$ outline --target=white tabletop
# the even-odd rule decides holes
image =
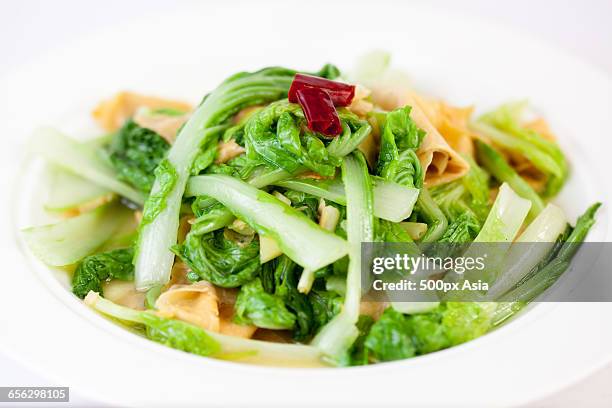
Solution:
[[[179,0],[171,1],[157,0],[100,0],[96,1],[64,0],[22,0],[18,1],[3,1],[0,6],[0,76],[24,64],[58,44],[79,36],[146,14],[155,14],[177,7],[187,6],[193,1]],[[506,2],[486,0],[431,0],[427,3],[441,7],[459,9],[496,20],[503,24],[515,26],[539,36],[579,56],[612,75],[612,25],[609,21],[612,14],[612,0],[569,1],[549,0],[515,0]],[[568,388],[529,406],[534,407],[608,407],[612,405],[612,365]],[[55,384],[44,376],[33,372],[8,356],[0,354],[0,386],[70,386],[70,384]],[[96,406],[94,402],[80,396],[72,389],[70,406]],[[39,404],[35,406],[57,406],[57,404]]]

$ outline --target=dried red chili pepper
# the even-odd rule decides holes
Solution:
[[[295,103],[298,101],[297,95],[297,91],[306,88],[319,88],[328,92],[335,106],[349,106],[353,99],[355,94],[355,86],[309,75],[300,74],[296,74],[289,90],[288,97],[290,102]]]
[[[329,136],[337,136],[342,132],[342,128],[339,117],[335,108],[331,97],[326,90],[318,88],[306,87],[296,91],[297,101],[300,105],[306,117],[309,129],[316,132]]]

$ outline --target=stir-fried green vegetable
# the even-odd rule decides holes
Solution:
[[[509,242],[513,241],[524,221],[531,206],[529,201],[521,197],[505,183],[500,187],[498,195],[484,224],[480,232],[474,241],[477,242]]]
[[[94,292],[90,292],[85,299],[85,303],[97,311],[105,315],[133,325],[143,327],[148,338],[172,348],[203,356],[214,356],[225,359],[263,364],[273,364],[307,366],[321,366],[320,351],[313,347],[301,345],[281,344],[240,338],[207,331],[187,323],[177,320],[163,318],[147,311],[139,311],[118,305],[104,298]]]
[[[294,72],[283,68],[268,68],[254,73],[239,73],[225,80],[220,86],[207,96],[178,134],[175,142],[170,149],[167,156],[167,170],[158,173],[151,192],[155,199],[149,199],[145,205],[145,211],[153,214],[141,228],[135,261],[136,269],[136,284],[139,289],[145,289],[168,281],[174,255],[169,249],[175,244],[181,200],[194,161],[198,154],[200,146],[205,144],[220,130],[223,123],[242,108],[279,99],[286,95]],[[175,174],[173,183],[168,181],[170,173]]]
[[[347,202],[347,236],[350,247],[349,252],[350,259],[347,274],[345,299],[342,311],[331,320],[314,339],[313,343],[322,350],[330,358],[339,360],[347,351],[360,333],[356,326],[359,316],[359,308],[361,293],[361,242],[372,242],[374,238],[373,199],[372,187],[364,157],[360,152],[344,159],[342,167],[342,176],[345,187]],[[301,280],[309,281],[303,275]]]
[[[30,144],[34,153],[40,154],[46,160],[91,182],[114,192],[128,199],[137,204],[141,204],[145,201],[143,194],[138,190],[118,179],[111,165],[107,164],[93,146],[83,143],[79,143],[57,131],[49,128],[44,128],[37,131],[33,137]]]
[[[145,204],[145,214],[152,214],[151,218],[145,218],[141,228],[135,261],[136,269],[136,284],[139,289],[145,289],[168,281],[174,254],[168,249],[176,243],[176,235],[181,198],[184,192],[187,181],[201,146],[205,145],[221,130],[225,128],[224,123],[234,114],[246,107],[278,100],[286,96],[295,71],[283,68],[265,68],[253,73],[240,73],[232,76],[220,84],[212,93],[208,94],[186,124],[180,130],[174,143],[168,153],[166,170],[158,173],[149,198]],[[326,66],[321,73],[327,75],[337,73],[332,69]],[[168,174],[176,174],[170,184]]]
[[[528,274],[552,249],[555,243],[562,235],[566,229],[568,224],[567,220],[562,210],[558,207],[552,204],[548,205],[516,240],[508,252],[506,264],[504,268],[504,272],[489,290],[487,294],[497,297],[510,289]]]
[[[117,305],[103,298],[98,293],[91,291],[85,298],[85,302],[93,308],[106,315],[134,324],[141,325],[144,329],[146,336],[150,339],[176,349],[195,354],[205,356],[211,355],[219,352],[220,348],[219,344],[202,329],[193,325],[177,320],[163,318],[153,313],[146,311],[138,311]]]
[[[131,120],[128,120],[120,130],[113,140],[109,147],[109,158],[117,173],[117,178],[130,184],[134,187],[146,193],[150,191],[155,178],[154,171],[165,156],[170,146],[168,142],[152,130],[141,127]]]
[[[28,228],[23,231],[23,236],[33,253],[44,262],[53,266],[64,266],[76,263],[99,248],[112,237],[122,224],[126,222],[130,215],[128,210],[117,203],[113,202],[97,208],[90,212],[49,225]]]
[[[530,272],[526,281],[522,282],[515,288],[510,293],[506,293],[501,299],[505,301],[520,302],[528,302],[534,299],[541,294],[557,280],[568,268],[572,259],[578,250],[581,244],[584,240],[588,232],[595,222],[595,214],[601,205],[601,203],[596,203],[589,208],[578,219],[575,226],[570,231],[569,235],[563,239],[558,241],[549,254],[535,266]]]
[[[127,248],[113,250],[106,252],[89,256],[81,261],[74,273],[72,281],[72,290],[74,294],[83,299],[90,291],[97,292],[103,296],[102,286],[102,282],[113,279],[126,280],[133,280],[134,274],[134,268],[132,262],[134,252],[132,248]]]
[[[187,188],[187,195],[204,195],[214,198],[230,209],[233,213],[245,221],[260,234],[274,239],[284,253],[301,266],[308,270],[314,271],[327,265],[346,255],[349,247],[344,240],[333,234],[324,230],[315,224],[302,213],[271,195],[237,179],[223,175],[207,175],[192,178]]]
[[[530,211],[530,217],[535,217],[544,209],[544,203],[542,199],[525,180],[520,177],[516,172],[495,149],[488,145],[477,140],[476,142],[479,158],[487,170],[497,179],[501,182],[506,182],[516,192],[522,197],[530,200],[532,204]]]
[[[395,222],[399,222],[409,217],[417,200],[419,193],[419,189],[404,186],[392,181],[387,181],[377,177],[372,177],[373,186],[374,204],[373,212],[376,217]],[[318,180],[310,179],[293,179],[285,180],[274,183],[275,185],[292,190],[310,194],[329,200],[341,205],[346,206],[346,199],[343,185],[338,178]]]
[[[259,327],[271,329],[292,329],[295,324],[296,316],[287,309],[282,299],[265,291],[260,279],[257,278],[242,286],[239,294],[236,300],[236,321],[243,323],[251,323]]]
[[[308,294],[300,293],[297,287],[300,271],[296,264],[283,254],[276,260],[263,265],[261,276],[262,286],[267,293],[272,294],[283,301],[286,309],[295,315],[295,324],[293,328],[293,338],[298,341],[304,341],[310,338],[319,328],[323,326],[340,311],[342,299],[336,293],[319,290],[313,290]]]
[[[444,234],[448,226],[448,220],[441,209],[433,199],[428,189],[424,187],[421,191],[418,198],[417,205],[421,216],[428,226],[427,231],[421,239],[422,242],[434,242],[443,237]]]
[[[490,209],[489,198],[488,174],[479,167],[473,159],[466,157],[471,166],[469,172],[459,180],[448,183],[437,187],[432,190],[432,197],[443,212],[449,224],[438,241],[446,243],[464,243],[473,241],[477,236]]]
[[[340,158],[355,149],[369,134],[371,127],[367,122],[348,112],[339,114],[343,125],[343,134],[337,137],[326,146],[325,142],[315,133],[307,129],[304,115],[299,105],[282,100],[271,104],[257,113],[246,123],[244,132],[247,157],[260,160],[275,168],[282,169],[292,174],[296,173],[304,168],[314,171],[323,176],[334,176],[336,167],[340,167]]]
[[[192,273],[197,280],[203,279],[222,287],[237,287],[250,281],[257,275],[260,269],[259,254],[259,242],[251,236],[249,242],[242,242],[226,239],[223,231],[217,231],[201,235],[192,231],[181,245],[174,247],[175,252],[191,269]]]
[[[377,165],[377,173],[383,178],[387,180],[394,181],[402,185],[419,188],[423,186],[424,173],[416,153],[416,149],[420,146],[425,133],[415,125],[410,116],[411,107],[406,106],[395,110],[386,115],[382,129],[380,153]]]
[[[74,173],[55,165],[49,165],[50,178],[50,191],[44,206],[45,210],[59,213],[64,212],[73,211],[96,202],[100,202],[108,198],[112,198],[113,194],[110,190],[101,186],[92,183],[86,179]]]
[[[409,93],[406,78],[388,69],[389,55],[377,52],[355,73],[341,78],[358,78],[375,92],[325,80],[341,75],[335,66],[327,65],[312,78],[301,74],[293,84],[296,71],[278,67],[234,74],[205,96],[172,142],[129,117],[118,131],[91,142],[77,142],[49,129],[37,133],[32,148],[50,162],[53,182],[44,208],[65,220],[23,230],[24,240],[43,262],[72,271],[72,292],[97,311],[168,347],[203,356],[266,364],[317,366],[329,363],[342,366],[361,365],[414,357],[464,343],[491,331],[538,298],[565,273],[593,224],[600,204],[592,205],[571,227],[562,209],[548,201],[559,192],[569,174],[567,159],[544,127],[523,122],[524,103],[505,105],[470,122],[456,123],[452,117],[434,118],[439,112],[425,99],[416,106],[394,106],[376,101],[382,85]],[[409,277],[436,284],[464,283],[475,277],[489,285],[467,297],[458,290],[429,290],[399,300],[389,287],[371,298],[370,285],[378,277],[372,256],[395,248],[392,260],[411,261],[436,257],[453,260],[479,257],[483,245],[490,245],[485,271],[459,271],[457,266],[395,268],[395,277],[380,276],[385,284]],[[428,129],[413,109],[420,109],[442,137],[466,139],[462,155],[467,167],[450,181],[431,177],[421,146],[427,135],[418,125]],[[114,300],[111,280],[126,281],[114,287],[139,292],[137,311],[104,298],[103,287]],[[298,344],[286,344],[240,338],[254,333],[255,338],[273,337]]]
[[[492,142],[508,150],[522,154],[538,169],[548,176],[548,181],[543,193],[545,197],[551,197],[558,193],[568,175],[568,168],[566,159],[558,145],[522,125],[520,121],[522,114],[526,107],[526,102],[504,104],[496,110],[482,116],[472,124],[473,129],[483,134],[492,140]]]

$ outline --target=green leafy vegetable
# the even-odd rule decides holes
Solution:
[[[206,331],[198,327],[182,321],[169,319],[161,317],[148,311],[138,311],[117,305],[103,298],[97,292],[89,292],[85,299],[86,304],[98,311],[106,315],[125,321],[138,324],[143,326],[147,337],[166,346],[194,354],[205,356],[213,355],[220,351],[220,344],[214,339],[209,336]]]
[[[259,327],[271,329],[292,329],[296,321],[296,316],[287,309],[282,299],[265,291],[260,278],[255,278],[254,280],[242,286],[236,300],[235,309],[236,315],[235,320],[240,323],[245,324],[253,324]]]
[[[132,120],[128,120],[118,132],[108,149],[110,161],[117,172],[117,178],[130,184],[145,193],[150,191],[155,178],[154,171],[158,165],[165,156],[170,146],[168,142],[155,132],[149,129],[140,127]]]
[[[544,208],[544,202],[540,197],[526,181],[518,175],[514,169],[507,163],[501,154],[492,147],[480,141],[476,141],[476,146],[479,158],[485,168],[497,179],[501,182],[507,182],[510,187],[518,194],[522,197],[530,200],[532,204],[529,214],[530,219],[535,218]]]
[[[439,306],[426,313],[414,314],[405,318],[409,323],[415,348],[418,354],[425,354],[443,349],[449,347],[451,343],[445,327],[443,321],[448,303],[443,306]]]
[[[541,294],[553,284],[566,271],[584,239],[595,222],[595,215],[602,203],[595,203],[584,212],[578,219],[575,226],[567,238],[559,242],[544,261],[535,266],[533,270],[528,275],[528,279],[520,284],[519,286],[501,297],[501,301],[510,301],[513,305],[526,303],[531,301]]]
[[[579,246],[570,244],[582,243],[595,222],[595,215],[602,204],[598,202],[589,207],[577,220],[574,228],[567,240],[568,245],[562,247],[559,253],[559,257],[567,260],[574,256],[579,247]]]
[[[493,319],[497,307],[496,303],[478,302],[447,302],[430,312],[407,316],[400,313],[391,308],[387,308],[381,317],[371,328],[365,340],[365,347],[369,350],[371,358],[377,361],[389,361],[412,357],[416,355],[424,354],[466,342],[485,334],[493,325]]]
[[[478,278],[487,281],[491,286],[502,272],[504,259],[527,216],[531,205],[530,201],[521,197],[512,190],[507,183],[502,183],[492,208],[479,233],[463,256],[468,258],[482,255],[483,243],[498,243],[487,247],[487,267],[484,271],[466,271],[461,277],[457,274],[447,275],[445,279],[458,279],[462,281]]]
[[[244,180],[246,180],[258,170],[265,171],[270,169],[266,167],[265,163],[257,159],[250,158],[243,154],[242,154],[224,163],[211,165],[205,172],[209,174],[224,174]]]
[[[328,291],[324,291],[315,289],[310,291],[308,295],[308,301],[312,307],[315,324],[315,331],[323,327],[335,317],[342,310],[343,298],[336,293]]]
[[[416,188],[410,187],[391,181],[385,180],[372,176],[374,201],[373,206],[374,215],[379,218],[394,222],[399,222],[408,218],[411,214],[420,194],[420,190]]]
[[[216,285],[227,288],[240,286],[252,280],[258,273],[260,269],[259,254],[259,243],[256,238],[246,243],[241,243],[225,238],[223,230],[221,230],[201,235],[194,231],[190,232],[183,243],[174,247],[173,251],[191,268],[193,274]]]
[[[132,262],[134,252],[133,248],[123,248],[89,256],[82,260],[75,271],[72,280],[72,291],[78,297],[83,298],[91,291],[97,292],[103,295],[102,286],[102,282],[113,279],[126,280],[126,281],[133,280],[134,274],[134,268]]]
[[[307,194],[326,199],[341,205],[346,205],[346,199],[343,184],[339,178],[325,179],[318,180],[314,179],[296,178],[279,181],[273,184],[293,191]]]
[[[458,244],[472,242],[480,231],[481,225],[480,221],[471,213],[467,212],[460,215],[453,220],[444,233],[439,239],[438,242],[443,243]]]
[[[377,174],[386,180],[394,181],[402,185],[419,188],[423,187],[424,174],[418,158],[416,154],[416,150],[420,145],[425,133],[417,127],[410,117],[411,108],[408,106],[396,109],[386,115],[382,129],[380,152],[377,167]]]
[[[217,156],[218,144],[218,135],[213,135],[205,141],[201,147],[199,152],[193,162],[191,169],[191,175],[198,175],[212,165],[214,161]]]
[[[568,169],[567,162],[560,148],[555,143],[544,138],[535,131],[525,128],[521,123],[521,117],[527,103],[520,102],[506,104],[491,112],[487,113],[471,124],[472,128],[490,138],[493,143],[511,151],[522,154],[538,169],[548,176],[548,180],[544,193],[546,197],[554,196],[560,190],[568,175]]]
[[[271,169],[257,159],[250,159],[245,155],[241,155],[224,164],[210,166],[205,173],[212,174],[223,174],[245,180],[250,184],[258,188],[262,188],[280,181],[291,177],[292,175],[281,169]],[[231,211],[218,203],[216,200],[206,197],[196,197],[192,206],[194,213],[199,217],[195,220],[194,227],[198,230],[200,234],[210,232],[225,227],[232,223],[235,218]]]
[[[445,215],[432,198],[427,188],[425,187],[421,189],[417,203],[418,212],[422,219],[428,224],[428,228],[421,240],[421,242],[428,243],[436,241],[442,237],[448,226],[448,221]]]
[[[475,163],[474,160],[466,156],[465,159],[470,163],[470,169],[466,175],[460,179],[455,181],[434,187],[430,190],[432,198],[444,213],[447,218],[451,223],[458,217],[464,214],[468,213],[478,220],[484,221],[490,209],[489,200],[490,191],[488,184],[489,178],[486,172]]]
[[[327,63],[319,71],[312,73],[310,73],[311,75],[333,80],[334,79],[338,78],[341,74],[340,70],[335,65]]]
[[[167,159],[163,159],[154,171],[157,182],[156,187],[150,194],[145,204],[143,211],[143,215],[141,224],[141,228],[152,222],[166,207],[168,195],[169,195],[176,183],[178,178],[176,170]]]
[[[294,327],[293,334],[294,339],[298,341],[304,341],[310,337],[321,325],[317,319],[318,315],[315,314],[315,304],[311,299],[304,294],[299,292],[297,288],[298,270],[295,263],[286,256],[284,254],[275,260],[264,264],[261,274],[262,283],[267,293],[272,293],[283,300],[287,309],[296,316],[296,323]]]
[[[144,324],[147,337],[152,340],[169,347],[197,355],[206,356],[212,355],[218,352],[220,348],[219,344],[203,330],[196,326],[177,320],[165,319],[150,313],[143,313],[141,316],[141,323]]]
[[[348,250],[348,246],[346,242],[332,233],[324,230],[299,211],[289,206],[272,195],[258,189],[246,183],[231,177],[223,175],[206,175],[194,177],[190,180],[187,190],[187,196],[204,195],[216,199],[247,223],[260,234],[265,235],[275,240],[283,252],[300,266],[313,271],[321,268],[344,256]]]
[[[145,299],[145,306],[149,309],[156,309],[155,304],[157,300],[161,294],[163,289],[163,285],[159,285],[151,288],[146,292]]]
[[[215,231],[231,224],[235,219],[234,215],[226,208],[215,200],[203,196],[201,197],[197,197],[192,206],[192,208],[197,217],[194,221],[191,227],[190,233],[201,235]]]
[[[371,328],[369,333],[365,339],[364,345],[371,353],[373,358],[379,361],[389,361],[413,357],[416,353],[416,348],[412,340],[412,330],[408,319],[402,314],[396,311],[392,308],[387,308],[375,324]]]
[[[487,332],[492,326],[492,319],[496,309],[497,305],[491,302],[446,302],[446,308],[443,313],[442,324],[451,346],[463,343],[481,336]]]
[[[100,296],[94,292],[90,292],[85,299],[85,303],[100,313],[138,326],[145,327],[145,334],[153,340],[180,350],[203,356],[213,356],[225,359],[258,364],[320,367],[324,365],[320,357],[320,352],[317,348],[304,345],[275,343],[241,338],[208,331],[181,321],[166,319],[147,311],[139,311],[120,306]]]
[[[401,242],[408,243],[413,241],[408,233],[399,223],[395,223],[383,220],[379,220],[376,224],[376,240],[379,242]]]
[[[357,148],[369,135],[372,129],[370,124],[367,121],[359,119],[356,115],[345,109],[340,109],[339,114],[343,128],[343,132],[339,135],[333,138],[331,142],[327,145],[327,149],[330,153],[332,155],[339,158],[346,156]]]
[[[470,165],[470,169],[466,175],[458,180],[435,187],[431,190],[431,195],[434,201],[443,212],[449,224],[438,241],[451,244],[471,242],[477,236],[490,209],[489,198],[488,175],[476,164],[472,158],[465,156]]]
[[[326,147],[324,139],[307,129],[305,117],[299,105],[282,100],[271,104],[253,115],[245,125],[245,144],[248,158],[260,159],[274,168],[280,168],[292,174],[297,172],[304,167],[324,176],[334,176],[336,167],[340,166],[340,158],[355,149],[367,136],[371,129],[370,125],[348,112],[339,114],[343,125],[343,134],[336,138]]]
[[[340,359],[339,364],[343,366],[351,366],[366,365],[370,362],[369,351],[365,346],[365,341],[374,321],[370,316],[364,315],[360,315],[356,325],[359,332],[358,336],[351,347]]]
[[[201,146],[205,145],[221,131],[226,129],[225,122],[245,107],[278,100],[286,96],[295,71],[277,67],[273,67],[250,73],[244,72],[233,75],[221,83],[216,89],[206,96],[200,105],[179,132],[175,142],[167,153],[168,162],[176,171],[176,180],[169,192],[165,196],[165,206],[149,224],[140,229],[137,252],[135,261],[136,269],[136,288],[146,289],[159,284],[165,284],[169,279],[174,256],[170,249],[176,242],[180,207],[186,184]],[[164,180],[156,178],[152,189],[153,193],[163,191]]]
[[[318,217],[318,209],[320,200],[315,196],[305,193],[294,191],[289,190],[285,192],[285,195],[291,202],[292,207],[298,209],[310,219],[316,222]]]

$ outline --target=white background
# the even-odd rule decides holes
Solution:
[[[179,7],[188,7],[192,1],[180,0],[171,1],[151,0],[113,0],[93,1],[61,0],[48,1],[40,0],[0,0],[0,77],[20,66],[33,61],[43,53],[50,53],[57,44],[68,42],[77,37],[148,14],[158,14]],[[459,9],[526,30],[588,61],[612,76],[612,0],[570,1],[556,0],[431,0],[427,3],[446,8]],[[608,367],[571,387],[530,406],[533,407],[612,407],[612,367]],[[44,386],[53,385],[44,377],[14,362],[10,356],[0,355],[0,386]],[[94,405],[73,391],[71,395],[71,406]],[[568,350],[568,353],[580,353],[580,350]],[[372,0],[372,6],[376,8],[376,1]],[[84,360],[84,369],[89,365]]]

